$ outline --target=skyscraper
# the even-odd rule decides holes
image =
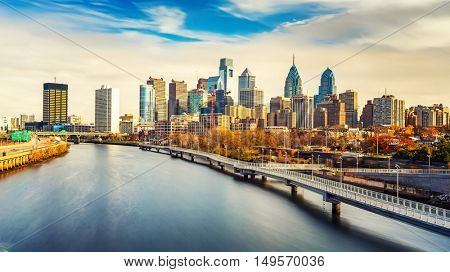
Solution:
[[[284,97],[289,98],[293,96],[298,94],[302,94],[302,82],[298,71],[296,66],[295,65],[295,56],[293,56],[293,63],[291,67],[287,77],[285,81],[284,96]]]
[[[313,105],[313,101],[312,97],[309,97],[305,95],[296,95],[291,98],[291,107],[294,112],[295,112],[296,116],[296,128],[299,129],[309,129],[313,128],[313,116],[314,110]]]
[[[223,90],[227,93],[232,91],[232,83],[234,76],[233,60],[231,59],[225,58],[220,59],[219,73],[219,77],[217,89],[219,90]]]
[[[345,104],[334,95],[326,96],[323,102],[317,104],[314,113],[314,127],[332,127],[334,126],[341,127],[345,126],[346,122],[345,120],[346,116],[345,111]]]
[[[140,90],[139,111],[139,121],[145,123],[150,123],[155,122],[155,104],[156,100],[155,95],[155,91],[153,85],[140,85]]]
[[[68,107],[68,84],[46,83],[43,86],[43,121],[50,123],[67,123]]]
[[[331,69],[327,68],[323,73],[321,77],[321,85],[319,86],[318,95],[314,95],[314,107],[316,107],[318,103],[319,103],[323,102],[325,97],[329,95],[335,95],[337,91],[337,88],[335,84],[335,79],[334,74]]]
[[[347,90],[346,92],[339,94],[339,98],[341,101],[345,103],[346,120],[346,124],[351,128],[356,128],[358,123],[358,94],[356,91],[352,90]]]
[[[119,89],[113,88],[103,85],[100,89],[96,90],[95,97],[95,130],[101,132],[119,132],[119,109],[120,93]]]
[[[239,77],[238,88],[239,95],[238,100],[239,105],[249,108],[253,109],[257,106],[263,104],[264,94],[263,90],[256,88],[256,80],[254,74],[253,76],[247,67]]]
[[[404,101],[397,99],[392,95],[384,95],[380,98],[375,98],[373,104],[374,104],[373,113],[373,125],[384,125],[388,126],[395,125],[403,129],[405,122],[404,116],[405,112],[404,105]]]
[[[147,80],[147,85],[148,85],[152,86],[155,92],[155,120],[158,121],[166,121],[168,120],[167,115],[167,103],[165,91],[166,87],[165,82],[162,78],[158,79],[150,77],[148,81]]]
[[[279,96],[277,97],[275,97],[271,98],[270,103],[270,112],[273,112],[277,110],[287,109],[291,107],[291,99]]]
[[[188,92],[188,109],[189,113],[194,114],[199,114],[201,113],[201,109],[207,107],[208,97],[208,95],[206,91],[202,89],[195,89]]]
[[[373,116],[374,106],[371,100],[368,100],[366,105],[364,106],[360,120],[362,124],[363,128],[368,128],[372,126],[373,126]]]
[[[168,103],[169,107],[169,118],[173,115],[180,115],[188,112],[188,103],[187,84],[183,81],[178,81],[172,80],[172,81],[169,85],[169,99]]]

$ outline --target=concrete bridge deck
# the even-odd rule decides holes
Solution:
[[[315,192],[322,195],[325,201],[332,203],[333,214],[338,215],[340,212],[340,204],[341,202],[384,216],[399,220],[406,223],[434,231],[450,235],[450,211],[445,209],[409,200],[351,185],[335,181],[314,176],[312,171],[312,175],[292,171],[285,169],[279,169],[267,164],[245,162],[228,158],[218,155],[200,151],[166,146],[159,146],[147,144],[143,144],[139,147],[144,150],[158,152],[164,151],[175,157],[180,157],[189,158],[193,161],[197,158],[201,158],[209,162],[210,165],[215,165],[223,169],[226,166],[231,167],[235,173],[241,174],[246,178],[250,177],[253,178],[257,175],[261,175],[265,179],[268,177],[282,182],[291,187],[292,192],[296,193],[299,187]]]

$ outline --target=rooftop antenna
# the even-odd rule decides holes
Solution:
[[[293,54],[293,66],[295,66],[295,54]]]

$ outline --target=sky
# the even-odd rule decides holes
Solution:
[[[360,112],[367,100],[388,93],[405,100],[407,106],[443,103],[450,106],[450,4],[423,18],[365,51],[335,66],[357,52],[448,1],[429,0],[366,1],[358,0],[278,0],[253,0],[167,1],[95,0],[91,1],[71,0],[0,0],[0,116],[15,116],[21,113],[35,113],[38,120],[42,119],[42,83],[55,81],[69,85],[69,114],[82,115],[85,122],[93,122],[95,90],[104,84],[121,89],[121,114],[131,113],[137,116],[139,86],[150,76],[164,78],[167,83],[173,79],[187,81],[189,89],[194,89],[197,78],[218,75],[219,58],[233,58],[236,76],[247,67],[256,77],[256,85],[265,91],[265,100],[283,94],[284,82],[292,63],[293,54],[302,80],[304,93],[316,95],[320,79],[319,75],[329,66],[334,71],[338,92],[353,89],[359,93]],[[4,2],[121,68],[116,67],[7,7]],[[237,79],[231,93],[237,103]]]

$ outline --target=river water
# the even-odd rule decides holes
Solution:
[[[222,174],[205,166],[188,162],[165,155],[141,151],[135,147],[82,144],[72,146],[68,154],[39,165],[24,168],[0,178],[0,250],[17,251],[450,251],[450,238],[386,218],[343,204],[340,219],[332,218],[330,204],[324,204],[320,195],[304,191],[302,196],[292,197],[289,188],[275,181],[269,181],[264,185],[245,182],[230,175]]]

